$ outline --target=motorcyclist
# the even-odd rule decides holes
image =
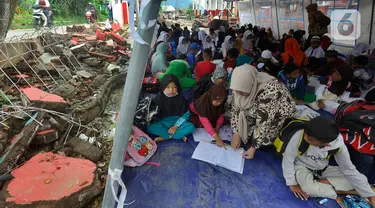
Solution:
[[[48,25],[52,24],[51,23],[51,19],[50,15],[51,17],[50,12],[51,12],[49,0],[36,0],[36,3],[34,4],[39,5],[42,7],[44,15],[46,16]]]
[[[95,21],[97,18],[96,9],[94,5],[90,2],[88,3],[88,7],[87,11],[90,11],[92,13],[92,17],[94,18]]]

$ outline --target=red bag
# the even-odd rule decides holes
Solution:
[[[148,92],[159,92],[160,88],[160,83],[159,83],[157,78],[155,77],[145,77],[143,80],[142,86],[142,90]]]

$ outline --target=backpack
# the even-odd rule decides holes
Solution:
[[[155,142],[146,134],[141,130],[135,126],[133,124],[132,128],[132,132],[128,143],[126,155],[124,164],[125,166],[134,167],[141,166],[147,162],[156,151],[157,150],[157,146]]]
[[[159,108],[157,105],[153,104],[152,99],[150,96],[146,96],[146,97],[141,98],[139,102],[138,103],[135,114],[133,124],[140,128],[141,130],[146,131],[147,127],[156,116],[159,112]]]
[[[309,121],[308,119],[304,119],[298,118],[300,119],[287,119],[284,126],[281,131],[279,135],[274,142],[274,146],[276,147],[276,151],[281,154],[283,155],[288,144],[290,140],[295,133],[300,130],[303,130],[304,128],[305,123]],[[307,152],[310,146],[310,144],[305,141],[304,138],[304,133],[303,131],[299,140],[298,152],[298,156],[300,156]],[[328,150],[328,155],[326,159],[329,160],[331,156],[339,153],[340,152],[340,148],[336,148],[338,149]]]
[[[158,82],[158,78],[156,77],[146,77],[143,79],[142,86],[142,91],[151,92],[159,92],[160,90],[160,83]]]
[[[346,144],[350,145],[352,147],[357,151],[364,154],[375,155],[375,106],[370,104],[363,101],[353,101],[355,102],[340,105],[336,113],[335,118],[336,122],[340,128],[340,132],[342,135]]]

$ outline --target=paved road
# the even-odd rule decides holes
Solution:
[[[41,32],[49,30],[46,28],[41,30],[37,32],[36,33],[35,29],[25,29],[9,30],[6,37],[6,40],[9,40],[14,37],[20,37],[24,35],[31,35],[34,37],[35,37]],[[58,26],[60,27],[53,28],[52,27],[51,32],[55,32],[56,30],[56,33],[62,34],[66,32],[66,26]]]

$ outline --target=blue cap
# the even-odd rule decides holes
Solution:
[[[200,49],[200,45],[198,43],[194,42],[190,44],[190,49],[200,50],[198,49]]]

